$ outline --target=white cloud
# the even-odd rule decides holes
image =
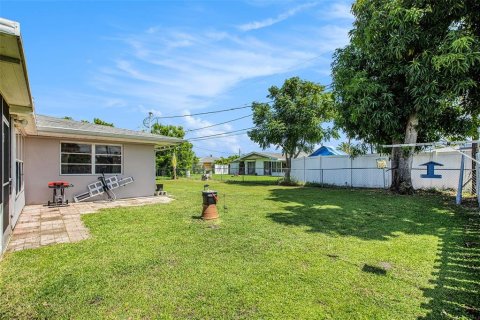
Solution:
[[[215,124],[211,122],[194,116],[188,116],[184,118],[185,120],[185,129],[200,129],[191,132],[187,132],[186,139],[190,139],[195,138],[222,134],[234,130],[230,124],[225,124],[209,128],[204,128]],[[237,153],[241,145],[239,140],[240,136],[227,136],[211,139],[191,142],[196,146],[206,148],[214,148]],[[191,112],[184,112],[185,115],[189,115]]]
[[[121,107],[125,107],[127,106],[127,102],[125,100],[118,98],[106,98],[105,97],[104,102],[105,107],[112,108]]]
[[[354,17],[351,11],[351,6],[350,4],[340,3],[334,3],[328,11],[328,17],[334,19],[352,19],[352,21]]]
[[[139,104],[137,108],[138,111],[143,114],[147,114],[147,115],[151,113],[153,117],[159,117],[163,115],[163,114],[161,111],[154,108],[148,108],[143,105]]]
[[[184,27],[172,28],[153,26],[140,32],[125,33],[109,39],[121,44],[110,58],[110,63],[92,71],[91,84],[109,99],[105,99],[107,106],[121,106],[127,105],[145,116],[150,112],[167,115],[180,113],[186,110],[196,110],[208,108],[221,109],[222,104],[217,105],[215,101],[228,100],[229,94],[246,84],[252,88],[253,79],[265,81],[260,86],[267,88],[275,75],[279,78],[306,70],[319,75],[325,75],[330,73],[331,54],[334,49],[344,46],[348,41],[349,23],[344,20],[338,23],[332,21],[325,25],[300,24],[285,32],[278,32],[267,38],[260,38],[249,33],[241,32],[236,28],[229,30],[212,28],[190,29]],[[206,145],[220,145],[235,149],[240,145],[245,145],[249,139],[244,136],[233,136],[201,142]],[[278,16],[283,17],[290,16],[315,4],[309,3],[294,8]],[[345,7],[333,5],[326,8],[334,15],[341,15]],[[197,131],[205,136],[210,132],[228,131],[228,128],[216,127],[209,131]],[[195,122],[185,122],[190,128],[194,128]],[[241,104],[252,100],[251,96],[245,101],[237,101]],[[195,118],[197,122],[205,120]]]
[[[248,31],[255,30],[271,26],[275,24],[283,21],[306,9],[311,8],[317,5],[317,3],[306,3],[293,8],[284,12],[273,18],[268,18],[264,20],[251,22],[238,26],[238,30],[239,29],[243,31]]]
[[[289,47],[293,40],[285,42],[285,45],[277,45],[246,35],[242,36],[234,35],[225,32],[205,31],[180,32],[176,30],[159,30],[155,33],[145,32],[140,35],[127,35],[122,42],[127,45],[127,54],[114,56],[112,65],[100,69],[93,76],[93,84],[97,88],[112,94],[137,98],[142,104],[156,106],[155,109],[173,111],[206,107],[212,99],[220,97],[240,82],[254,78],[281,74],[287,71],[308,67],[312,59],[322,53],[321,47],[295,48]],[[187,50],[170,45],[179,33],[183,39],[188,39],[192,45]],[[156,34],[163,34],[159,38]]]
[[[97,110],[99,107],[106,108],[122,108],[128,106],[128,101],[115,95],[95,94],[87,94],[72,90],[62,90],[56,89],[54,95],[42,94],[41,88],[38,96],[42,97],[35,101],[44,107],[43,109],[55,116],[69,116],[78,114],[83,110],[92,108]]]

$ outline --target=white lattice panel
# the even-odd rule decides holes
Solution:
[[[112,176],[110,177],[105,179],[105,181],[107,185],[110,190],[115,189],[120,187],[117,176]]]
[[[104,192],[103,185],[101,181],[98,181],[88,185],[87,187],[92,197],[98,195],[103,194]]]
[[[119,185],[121,186],[125,186],[126,185],[134,182],[134,181],[133,177],[126,177],[124,178],[119,181]]]

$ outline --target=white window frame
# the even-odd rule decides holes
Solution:
[[[271,169],[270,167],[271,173],[282,173],[283,171],[283,162],[281,161],[271,161]]]
[[[124,171],[124,148],[123,144],[105,143],[97,143],[78,141],[60,141],[59,146],[59,176],[96,176],[100,174],[95,173],[96,161],[96,146],[99,145],[117,146],[121,148],[121,154],[119,155],[121,159],[120,168],[120,173],[105,173],[105,175],[122,175]],[[67,143],[84,144],[92,146],[92,151],[90,154],[92,158],[91,164],[88,164],[92,167],[90,173],[78,173],[74,174],[66,173],[62,173],[62,151],[61,147],[63,143]],[[81,153],[85,155],[87,153]],[[104,165],[103,163],[98,165]],[[103,154],[98,154],[101,155]],[[86,164],[81,164],[84,165]]]
[[[248,160],[250,161],[245,161],[246,163],[246,174],[249,175],[255,175],[256,171],[256,160]],[[251,172],[249,170],[251,169],[249,165],[252,164],[253,162],[253,173],[249,173]]]
[[[16,198],[24,191],[25,183],[25,176],[24,171],[25,173],[24,162],[24,156],[25,140],[24,136],[20,133],[16,133],[15,136],[16,141],[15,148],[16,146],[15,155],[15,186]],[[18,180],[19,180],[17,167],[17,163],[21,163],[21,167],[22,169],[20,174],[21,176],[21,184],[19,187],[17,184]]]

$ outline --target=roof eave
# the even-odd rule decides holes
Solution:
[[[0,20],[0,32],[16,36],[20,36],[20,23],[2,18]]]
[[[87,131],[69,128],[44,127],[38,126],[37,129],[37,136],[48,137],[84,139],[116,141],[160,145],[172,145],[184,143],[184,140],[170,137],[143,137],[125,134],[110,133]]]
[[[268,155],[258,152],[251,152],[239,158],[232,162],[242,161],[246,158],[250,156],[255,154],[261,157],[261,159],[275,160],[280,161],[284,160],[286,159],[276,157],[272,157]]]
[[[4,36],[11,39],[13,41],[4,41],[8,45],[17,46],[13,51],[17,53],[13,56],[7,55],[2,57],[2,63],[4,63],[20,67],[22,81],[24,81],[24,89],[28,98],[23,101],[19,104],[11,100],[16,100],[9,96],[4,96],[5,99],[10,107],[10,112],[12,116],[19,120],[27,120],[27,124],[19,129],[28,134],[36,134],[35,118],[34,111],[34,105],[30,87],[26,62],[22,39],[20,33],[20,25],[18,22],[12,21],[6,19],[0,18],[0,33]],[[3,88],[6,92],[15,91],[10,89],[10,87]]]

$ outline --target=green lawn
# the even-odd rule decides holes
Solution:
[[[242,175],[220,174],[210,174],[210,181],[231,182],[245,182],[261,184],[274,184],[278,182],[278,181],[284,177],[271,176],[249,175]],[[196,180],[201,180],[203,174],[191,174],[189,178],[182,176],[181,175],[180,179]],[[171,180],[171,177],[163,176],[158,176],[157,179],[160,182],[166,180]]]
[[[397,196],[382,191],[286,187],[209,181],[210,187],[219,190],[221,219],[215,222],[200,221],[202,180],[164,181],[165,188],[177,199],[169,204],[130,208],[111,209],[82,217],[93,238],[74,244],[57,245],[7,254],[0,263],[0,318],[43,319],[158,319],[253,319],[414,319],[475,318],[480,316],[480,244],[478,216],[471,211],[457,209],[439,195]],[[223,210],[225,195],[227,210]]]

